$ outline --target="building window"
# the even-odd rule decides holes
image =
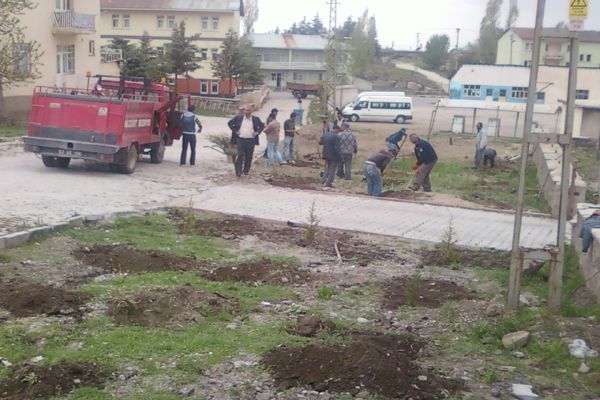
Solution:
[[[125,29],[129,29],[130,27],[130,15],[123,15],[123,28]]]
[[[493,89],[488,88],[487,90],[486,88],[486,97],[490,97],[493,96]]]
[[[219,17],[212,17],[212,30],[214,31],[218,31],[219,29]]]
[[[208,93],[208,83],[205,81],[201,81],[201,93],[204,94]]]
[[[480,85],[464,85],[463,90],[463,96],[466,97],[475,97],[479,98],[481,95],[481,89]]]
[[[156,19],[157,25],[157,29],[161,30],[165,28],[165,17],[163,16],[157,16]]]
[[[219,92],[219,88],[218,81],[212,81],[211,86],[211,93],[214,94],[218,94]]]
[[[23,43],[14,44],[13,50],[15,55],[14,59],[15,61],[15,70],[21,73],[26,74],[30,73],[32,68],[31,63],[30,55],[29,46]]]
[[[209,22],[209,18],[207,17],[201,17],[201,30],[206,31],[210,28],[208,28]]]
[[[215,48],[211,49],[211,57],[212,59],[216,59],[218,58],[219,50],[218,48]]]
[[[175,17],[173,16],[168,16],[167,19],[167,28],[171,30],[175,28]]]
[[[583,62],[584,60],[584,54],[580,54],[579,59],[580,62]]]
[[[526,42],[525,45],[525,51],[528,52],[532,52],[533,47],[533,43],[531,42]]]
[[[588,54],[586,58],[587,63],[588,62],[591,62],[592,58],[591,54]]]
[[[203,60],[207,60],[208,56],[208,49],[204,48],[203,48],[201,49],[200,50],[200,60],[205,61]]]
[[[114,29],[118,29],[119,27],[119,15],[112,15],[112,28]]]
[[[302,73],[296,72],[294,72],[293,75],[293,80],[296,81],[301,81],[303,80],[303,76]]]
[[[271,81],[276,81],[277,79],[277,74],[275,73],[271,73]]]
[[[524,66],[527,67],[530,65],[530,61],[526,61],[528,60],[524,61]]]
[[[537,101],[543,103],[545,102],[545,92],[537,92],[536,97]]]
[[[90,40],[88,43],[88,52],[90,56],[95,56],[95,42],[94,40]]]
[[[499,96],[502,98],[506,97],[506,91],[507,93],[506,89],[501,89],[499,92]]]
[[[581,100],[588,100],[590,91],[588,90],[582,90],[578,89],[577,91],[576,89],[576,99]]]
[[[75,73],[75,45],[57,45],[57,73],[62,74],[71,74]]]
[[[56,5],[56,10],[70,10],[71,8],[71,4],[70,0],[56,0],[55,7]]]
[[[512,92],[511,94],[512,98],[525,99],[528,97],[528,88],[526,87],[512,87]]]

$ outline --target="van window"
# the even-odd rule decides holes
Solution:
[[[359,110],[364,108],[368,108],[368,106],[369,102],[367,101],[360,101],[362,102],[358,102],[354,107],[355,110]]]

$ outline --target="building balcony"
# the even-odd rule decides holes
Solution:
[[[295,71],[325,71],[327,68],[324,62],[291,62],[285,61],[281,62],[277,61],[261,61],[260,68],[264,70],[272,70]]]
[[[565,57],[561,54],[555,53],[548,53],[544,55],[544,59],[547,61],[562,61],[564,58]]]
[[[102,46],[101,49],[100,53],[101,57],[101,62],[104,63],[109,63],[116,62],[123,59],[122,52],[121,50],[113,49],[107,46]]]
[[[95,22],[96,16],[91,14],[85,14],[79,13],[69,10],[57,10],[53,12],[53,33],[58,34],[87,34],[95,32]]]

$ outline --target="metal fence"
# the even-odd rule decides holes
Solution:
[[[59,10],[53,12],[54,20],[54,27],[59,28],[70,28],[91,30],[95,30],[95,15],[78,13],[70,10]]]

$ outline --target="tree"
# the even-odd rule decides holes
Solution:
[[[491,64],[495,63],[498,41],[503,31],[498,26],[498,22],[501,6],[503,0],[488,0],[486,8],[486,12],[480,24],[479,47],[480,51],[480,62],[487,64]]]
[[[426,49],[423,55],[423,61],[429,68],[434,70],[438,70],[444,63],[447,59],[450,46],[450,38],[446,35],[433,35],[429,40],[426,45]]]
[[[359,76],[363,76],[370,68],[376,59],[378,48],[375,20],[373,17],[369,18],[367,9],[354,25],[354,29],[350,37],[350,45],[351,59],[350,68],[353,74]]]
[[[306,16],[298,23],[293,23],[291,27],[284,32],[286,33],[294,34],[315,35],[321,35],[326,33],[327,31],[323,23],[318,14],[316,14],[311,21],[307,21]]]
[[[506,29],[509,29],[513,27],[519,15],[519,11],[518,7],[517,0],[510,0],[509,13],[507,19],[506,25]]]
[[[155,49],[151,45],[151,39],[147,32],[144,32],[142,37],[138,46],[132,44],[127,40],[115,38],[111,41],[110,48],[121,51],[124,62],[121,68],[121,72],[125,79],[140,78],[158,81],[163,77],[171,72],[170,67],[162,55]]]
[[[313,19],[311,22],[311,30],[312,34],[316,34],[320,35],[321,34],[325,34],[327,31],[318,13],[313,17]]]
[[[253,31],[253,27],[258,18],[259,12],[257,0],[244,0],[244,16],[243,20],[244,24],[244,32],[246,36]]]
[[[358,21],[354,21],[351,17],[348,17],[342,26],[342,28],[338,29],[338,33],[343,37],[350,37],[354,31],[356,27]]]
[[[198,47],[193,43],[200,38],[196,35],[190,37],[186,37],[186,26],[184,21],[181,21],[179,25],[174,28],[171,38],[171,42],[167,46],[166,58],[169,65],[170,72],[174,74],[177,81],[178,76],[185,75],[189,72],[202,68],[197,62],[196,55],[199,51]]]
[[[260,64],[252,47],[252,44],[248,38],[244,37],[241,40],[234,31],[230,30],[227,34],[221,46],[221,50],[216,58],[212,60],[211,67],[214,73],[223,81],[230,82],[235,79],[239,79],[240,83],[245,84],[257,84],[262,82],[262,77],[260,73]]]
[[[252,46],[252,42],[246,37],[242,37],[239,41],[239,56],[240,54],[239,79],[242,87],[246,85],[257,85],[263,83],[263,77],[260,68],[260,63],[256,53]]]
[[[40,76],[38,65],[43,54],[40,48],[39,43],[34,40],[28,40],[25,36],[24,29],[21,25],[18,17],[28,10],[35,8],[34,2],[30,0],[22,0],[18,1],[10,0],[0,0],[0,119],[5,118],[4,89],[12,86],[16,86],[22,83],[34,81]]]

